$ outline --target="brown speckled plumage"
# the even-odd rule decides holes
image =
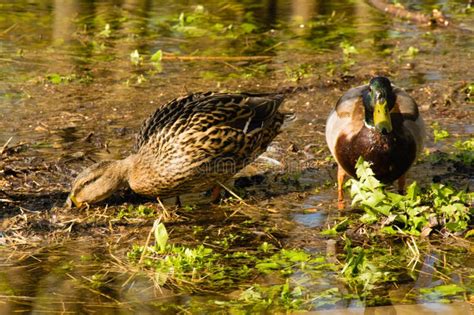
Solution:
[[[119,176],[121,183],[113,185],[113,190],[128,184],[132,190],[142,195],[166,197],[176,196],[184,193],[204,191],[221,182],[225,182],[264,151],[279,131],[285,116],[277,110],[285,97],[278,94],[229,94],[208,92],[191,94],[174,100],[159,108],[153,115],[148,118],[138,134],[134,153],[126,159],[105,164],[108,171],[96,166],[91,167],[78,177],[73,185],[71,196],[77,203],[98,201],[107,198],[112,192],[98,193],[98,198],[90,198],[91,192],[87,185],[91,186],[98,182],[97,178],[104,182],[104,176],[92,176],[90,171],[114,174],[124,174]],[[106,178],[115,177],[106,174]]]

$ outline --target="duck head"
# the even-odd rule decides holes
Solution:
[[[77,207],[80,207],[84,205],[99,202],[111,196],[113,192],[127,185],[127,165],[126,160],[120,160],[116,161],[102,161],[91,166],[86,169],[77,176],[72,185],[71,193],[69,195],[66,204],[71,208],[73,204]]]
[[[389,134],[392,130],[392,124],[390,114],[390,112],[395,105],[396,97],[389,79],[385,77],[374,77],[370,82],[367,90],[363,94],[363,103],[365,110],[365,123],[369,126],[374,128],[383,134]]]

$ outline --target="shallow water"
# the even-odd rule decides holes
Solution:
[[[469,70],[473,68],[473,12],[464,1],[403,1],[405,6],[428,14],[433,8],[442,9],[462,30],[424,27],[385,16],[362,1],[205,1],[78,1],[0,1],[0,147],[11,138],[10,148],[25,142],[28,146],[13,155],[17,159],[5,160],[6,168],[17,175],[2,173],[0,189],[19,202],[2,204],[0,234],[15,239],[15,246],[9,246],[0,238],[0,312],[153,312],[206,312],[232,310],[231,306],[218,307],[216,301],[228,301],[245,285],[239,283],[223,294],[212,292],[193,294],[165,289],[158,291],[148,279],[121,267],[109,254],[123,260],[132,243],[143,243],[152,224],[150,220],[137,223],[102,220],[99,213],[121,208],[121,204],[146,202],[121,195],[107,207],[72,213],[76,218],[61,219],[67,211],[61,210],[71,181],[80,170],[95,160],[126,157],[132,149],[134,136],[141,123],[159,104],[192,91],[272,91],[294,85],[316,85],[315,89],[289,96],[283,108],[297,113],[297,119],[276,140],[265,155],[241,173],[246,176],[258,174],[262,178],[241,188],[245,201],[271,212],[249,214],[254,221],[269,224],[255,227],[256,242],[231,244],[231,248],[253,249],[259,241],[267,241],[325,256],[329,248],[326,237],[318,232],[335,223],[340,215],[335,209],[335,169],[324,142],[324,125],[327,115],[344,90],[365,82],[375,74],[388,75],[417,99],[428,126],[435,120],[453,136],[441,143],[434,143],[431,128],[426,146],[430,150],[448,150],[455,140],[472,137],[474,103],[466,100],[461,87],[474,80]],[[440,259],[453,266],[444,275],[386,284],[380,295],[370,300],[349,296],[354,292],[330,273],[321,279],[302,274],[293,275],[291,280],[316,293],[336,287],[346,295],[337,301],[316,300],[304,309],[317,310],[393,304],[407,304],[468,299],[471,291],[451,297],[428,298],[416,290],[443,284],[472,281],[473,244],[464,252],[447,253]],[[215,246],[222,246],[214,229],[231,230],[233,234],[250,233],[246,228],[238,229],[242,221],[227,218],[232,212],[202,203],[202,195],[184,198],[186,204],[198,204],[191,214],[181,213],[187,223],[171,223],[174,241],[194,245],[204,241],[207,234]],[[446,169],[424,161],[415,166],[408,179],[427,184],[437,175],[446,175]],[[434,303],[399,312],[462,312],[470,307],[467,303],[449,305]],[[161,62],[152,62],[149,57],[161,49],[165,56]],[[194,237],[189,226],[196,226],[207,232],[201,237]],[[272,285],[277,280],[266,277],[257,279],[259,284]],[[275,240],[264,236],[270,226],[276,227]],[[473,183],[473,174],[465,174],[459,183]],[[17,230],[5,227],[13,220],[24,227]],[[99,223],[86,221],[93,216]],[[349,313],[363,312],[356,308]],[[64,237],[65,229],[72,233]]]

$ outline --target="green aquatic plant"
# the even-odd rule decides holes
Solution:
[[[153,209],[149,207],[143,206],[145,205],[139,205],[137,208],[131,205],[126,208],[122,208],[120,209],[118,214],[117,215],[117,219],[128,218],[126,219],[137,218],[152,218],[156,216],[156,210]]]
[[[162,61],[163,53],[161,49],[157,51],[152,55],[151,54],[150,61],[154,63],[158,63]]]
[[[417,54],[418,56],[419,50],[419,49],[415,47],[411,46],[410,46],[405,53],[404,56],[408,58],[414,58]]]
[[[300,64],[294,67],[291,67],[287,65],[285,67],[285,73],[288,81],[296,82],[302,80],[302,79],[311,78],[313,75],[313,69],[311,65],[307,64]]]
[[[317,278],[327,271],[333,271],[337,269],[335,265],[326,261],[325,257],[311,254],[302,250],[290,249],[277,250],[274,246],[265,242],[260,245],[257,251],[229,251],[229,246],[223,246],[224,252],[219,252],[202,244],[195,247],[189,247],[170,243],[168,233],[164,224],[160,223],[153,226],[154,244],[144,246],[134,245],[127,255],[130,262],[154,273],[153,277],[161,285],[165,284],[175,286],[182,290],[222,290],[260,275],[272,274],[281,281],[285,282],[287,278],[296,273],[300,274],[304,273],[308,277]],[[289,291],[288,283],[280,288],[281,297],[287,300],[282,304],[292,304],[293,295],[293,289]],[[221,239],[231,239],[237,236],[229,235]]]
[[[359,53],[355,46],[350,43],[351,42],[346,41],[342,41],[340,44],[340,48],[342,49],[344,56],[348,57]]]
[[[284,275],[291,275],[296,269],[307,270],[318,270],[324,267],[328,266],[324,257],[314,257],[308,253],[301,250],[283,249],[269,258],[258,261],[254,267],[263,273],[268,273],[276,271]]]
[[[130,60],[133,65],[136,66],[140,65],[143,61],[143,58],[138,51],[139,50],[134,50],[130,55]]]
[[[420,291],[424,300],[448,303],[452,301],[448,298],[454,296],[461,294],[459,293],[467,292],[465,288],[457,284],[452,284],[440,285],[429,288],[421,288]]]
[[[428,152],[425,154],[428,161],[434,164],[445,162],[450,162],[455,165],[459,165],[467,167],[474,167],[474,137],[466,140],[458,140],[452,145],[452,149],[448,152],[438,151],[432,153]]]
[[[306,309],[308,308],[308,298],[306,290],[300,286],[292,284],[288,280],[283,284],[267,285],[267,286],[255,284],[242,291],[238,296],[238,297],[229,301],[215,301],[215,304],[225,308],[229,312],[234,314],[247,313],[262,313],[269,309],[275,310],[288,311]]]
[[[449,137],[450,135],[448,131],[446,130],[441,128],[438,122],[434,122],[431,126],[433,130],[434,141],[435,143],[445,139]]]
[[[384,185],[376,179],[369,163],[359,157],[356,167],[356,173],[359,179],[352,179],[347,182],[346,187],[350,187],[350,192],[352,199],[352,205],[361,208],[365,213],[358,219],[363,223],[378,227],[381,232],[392,234],[409,234],[419,236],[428,236],[433,229],[444,230],[451,232],[465,232],[472,220],[473,210],[469,208],[468,203],[474,197],[474,193],[467,193],[463,191],[457,191],[453,188],[435,182],[428,188],[424,190],[415,182],[408,186],[405,196],[387,191]]]
[[[222,289],[233,283],[247,278],[255,272],[248,265],[253,264],[257,258],[244,252],[236,252],[225,254],[219,253],[210,248],[203,245],[199,245],[193,248],[169,243],[169,236],[164,224],[161,223],[153,227],[153,233],[155,240],[155,244],[143,246],[134,245],[127,255],[130,261],[154,272],[154,278],[161,285],[165,284],[179,286],[180,289],[192,291],[197,288],[204,289]]]
[[[460,162],[465,165],[470,166],[474,166],[474,138],[470,138],[470,139],[464,141],[460,140],[456,141],[453,145],[457,150],[454,155],[454,160]]]
[[[326,229],[321,232],[322,235],[337,235],[338,233],[346,230],[351,222],[348,217],[340,217],[338,223],[337,223],[331,228]]]
[[[112,32],[110,26],[110,24],[108,23],[106,25],[105,23],[104,29],[99,33],[99,37],[100,36],[107,38],[110,37]]]
[[[474,102],[474,83],[470,83],[465,87],[464,91],[466,95],[466,101],[472,103]]]
[[[370,292],[387,282],[396,282],[401,273],[400,268],[400,259],[404,260],[404,256],[387,255],[389,251],[383,248],[374,248],[366,249],[359,246],[353,247],[349,238],[345,237],[345,262],[341,271],[342,279],[360,296],[364,297],[372,293]],[[406,263],[403,260],[402,264]]]
[[[72,74],[66,75],[62,75],[58,73],[51,73],[47,75],[46,76],[46,80],[51,83],[55,85],[64,84],[75,82],[82,83],[89,83],[92,81],[92,77],[88,74],[87,73],[82,75]]]
[[[222,18],[209,12],[204,6],[200,5],[195,7],[194,11],[188,12],[181,12],[172,28],[172,30],[183,35],[183,36],[192,38],[208,36],[215,39],[236,39],[242,36],[250,34],[259,29],[255,23],[251,12],[249,12],[244,15],[241,23],[236,23],[226,24]]]

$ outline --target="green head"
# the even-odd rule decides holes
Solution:
[[[365,122],[370,126],[375,127],[375,129],[384,134],[389,134],[392,130],[392,125],[390,113],[395,104],[396,97],[391,84],[390,80],[384,77],[374,77],[370,82],[367,90],[363,94],[363,102],[365,110]]]

